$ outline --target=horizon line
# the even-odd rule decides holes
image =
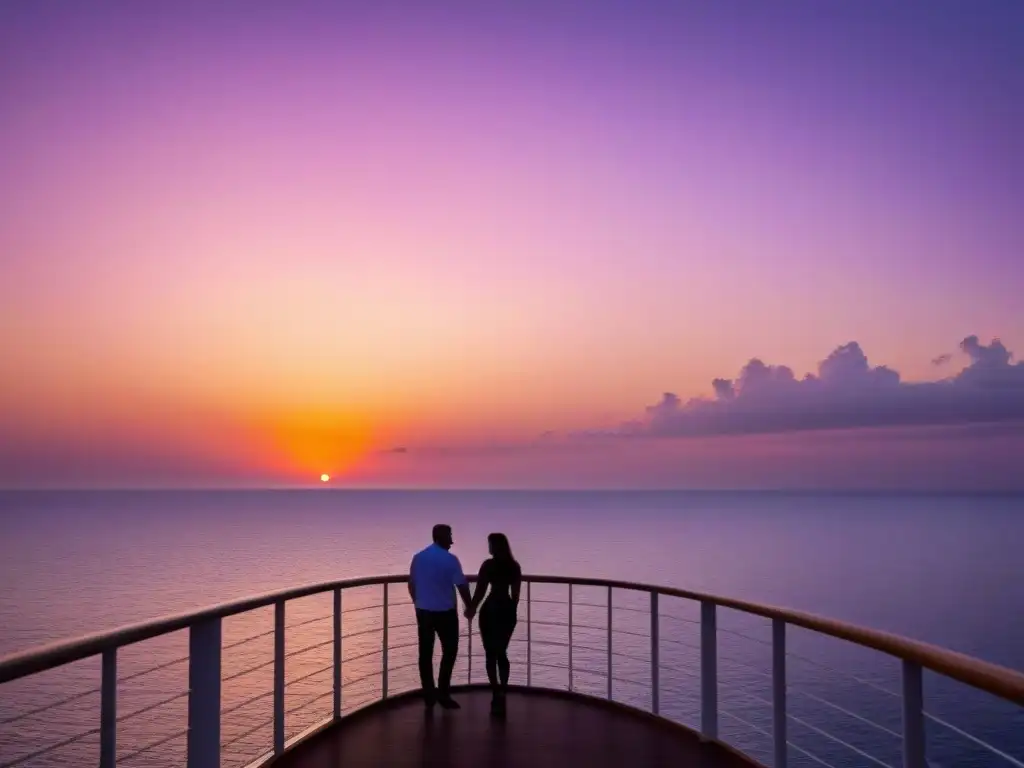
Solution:
[[[154,486],[34,487],[0,486],[0,493],[173,493],[319,492],[326,493],[466,493],[547,494],[616,493],[639,494],[678,493],[708,494],[735,493],[747,494],[768,493],[817,495],[824,494],[847,495],[1002,495],[1024,495],[1024,488],[999,488],[981,489],[959,488],[942,489],[928,488],[840,488],[764,487],[739,488],[709,487],[694,488],[672,487],[650,488],[609,488],[579,487],[557,488],[444,486],[437,487],[364,486],[326,487],[313,485],[269,486]]]

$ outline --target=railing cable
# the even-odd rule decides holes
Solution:
[[[0,720],[0,726],[7,725],[28,717],[30,717],[84,698],[90,695],[94,695],[100,693],[99,687],[73,694],[61,700]]]
[[[343,660],[350,662],[356,661],[365,658],[381,654],[381,648],[375,648],[374,650],[353,656],[348,657]],[[379,672],[375,672],[374,674],[379,674]]]
[[[892,768],[891,766],[849,743],[821,729],[794,715],[787,713],[787,717],[791,720],[811,730],[828,739],[849,749],[864,758],[884,768]]]
[[[15,760],[0,764],[0,768],[12,768],[66,746],[76,742],[88,736],[95,735],[100,732],[100,728],[94,728],[83,732],[41,749],[15,759]]]
[[[607,677],[607,671],[599,671],[587,668],[574,667],[573,671],[603,678]],[[569,670],[567,665],[550,664],[534,661],[532,665],[544,668],[565,671]],[[641,681],[627,678],[613,677],[613,681],[633,685],[644,686],[650,684],[646,681]]]
[[[881,731],[902,740],[902,734],[842,707],[828,700],[795,687],[790,687],[788,691],[809,698]],[[1024,768],[1023,764],[1020,768]]]
[[[660,642],[691,649],[699,652],[702,648],[696,644],[674,639],[675,638],[660,638]]]
[[[222,678],[222,682],[227,682],[247,675],[274,664],[274,660],[272,659],[236,673]]]
[[[345,615],[383,608],[383,603],[379,604],[375,604],[366,606],[361,606],[353,608],[349,608],[342,611],[342,615]]]
[[[162,738],[134,751],[116,757],[118,762],[125,762],[165,744],[188,734],[189,730],[187,728]]]
[[[414,622],[407,622],[409,623],[397,624],[398,625],[390,624],[389,626],[389,630],[393,630],[400,629],[416,627],[419,626]]]
[[[642,663],[647,663],[651,660],[649,658],[613,651],[611,655]],[[602,653],[606,652],[608,648],[583,645],[574,642],[572,645],[573,649]],[[531,640],[533,645],[537,645],[555,647],[569,647],[569,643],[554,641]],[[514,642],[526,642],[526,639],[515,639]],[[664,668],[668,668],[663,665]]]
[[[307,646],[290,652],[285,655],[285,658],[291,658],[325,646],[333,644],[333,637],[324,641]]]
[[[417,641],[408,643],[393,645],[389,645],[388,648],[389,651],[394,650],[400,650],[414,647],[418,647],[419,643]]]
[[[345,685],[349,685],[349,686],[357,684],[373,678],[380,678],[380,670],[376,670],[366,675],[351,679],[345,681]]]
[[[342,640],[381,632],[383,628],[378,626],[368,629],[350,633],[342,635]]]
[[[117,680],[118,684],[129,682],[144,676],[170,667],[188,661],[189,656],[184,656],[175,659],[122,677]]]
[[[241,646],[258,639],[272,635],[275,633],[275,628],[267,631],[258,633],[223,646],[222,651],[230,650]]]
[[[719,709],[720,713],[760,734],[772,739],[773,735],[766,730],[724,709]],[[787,745],[817,763],[827,768],[835,768],[834,766],[800,746],[791,741],[786,741]]]
[[[1016,758],[987,743],[979,738],[963,730],[932,714],[925,712],[924,716],[928,719],[952,731],[997,755],[1018,768],[1024,768],[1024,763]]]
[[[303,682],[311,678],[333,669],[333,661],[331,664],[286,682],[286,686]]]
[[[183,698],[189,694],[189,689],[151,704],[136,710],[117,718],[116,722],[121,723],[140,715],[153,710],[170,703]]]
[[[256,732],[273,724],[273,718],[272,718],[248,729],[242,733],[225,742],[222,742],[221,747],[222,750],[226,750],[235,744],[241,741]]]
[[[700,620],[680,616],[672,614],[663,613],[659,615],[664,619],[665,618],[698,626],[700,625]],[[637,611],[639,609],[631,609]],[[616,610],[619,610],[617,606]]]
[[[603,633],[607,631],[607,626],[600,626],[585,624],[580,624],[573,622],[573,630],[580,629],[598,631]],[[533,619],[532,622],[535,625],[556,627],[563,628],[568,627],[568,622],[555,622]],[[651,636],[647,633],[637,632],[614,628],[613,631],[616,634],[632,636],[647,639]]]
[[[901,694],[871,681],[845,671],[836,668],[813,659],[791,652],[787,652],[787,656],[791,657],[820,668],[850,679],[896,698],[902,698]]]
[[[333,691],[328,691],[318,695],[302,704],[296,706],[286,710],[285,715],[293,714],[327,697],[333,695]]]
[[[223,717],[233,713],[255,702],[273,695],[273,691],[271,690],[256,695],[246,699],[241,702],[221,711],[221,716]]]
[[[333,618],[333,613],[325,615],[286,625],[285,629],[293,629],[324,621]]]
[[[793,714],[787,713],[787,718],[830,740],[847,748],[864,758],[884,768],[891,768],[893,767],[857,747],[820,728]],[[742,691],[741,695],[772,707],[772,702],[765,698],[747,691]]]
[[[770,647],[773,644],[771,639],[765,639],[752,636],[739,631],[718,626],[718,632],[745,639],[752,642]]]

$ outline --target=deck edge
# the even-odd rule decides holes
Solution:
[[[708,739],[692,728],[684,724],[627,704],[588,694],[563,689],[520,685],[509,685],[509,691],[519,695],[558,698],[583,702],[587,704],[613,710],[629,716],[638,716],[660,727],[682,732],[701,744],[722,751],[754,768],[767,768],[752,757],[719,739]],[[312,746],[339,727],[375,714],[387,708],[401,706],[422,695],[422,689],[412,689],[369,703],[350,713],[339,718],[333,718],[312,727],[294,737],[281,754],[261,757],[245,768],[271,768],[286,759],[293,759],[295,754]],[[452,694],[486,691],[490,688],[489,683],[452,685]]]

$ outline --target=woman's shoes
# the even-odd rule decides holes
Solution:
[[[492,696],[491,709],[491,715],[494,717],[504,718],[506,714],[506,698],[504,693],[496,693]]]

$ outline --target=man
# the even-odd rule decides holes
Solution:
[[[468,611],[471,604],[471,596],[467,581],[458,558],[449,552],[453,542],[451,526],[440,524],[434,526],[432,533],[433,543],[412,558],[409,576],[409,592],[416,611],[419,653],[419,669],[425,704],[430,707],[437,703],[448,710],[461,708],[450,696],[450,683],[459,645],[459,621],[456,607],[455,588],[457,588]],[[442,654],[436,688],[433,671],[434,634],[440,639]]]

